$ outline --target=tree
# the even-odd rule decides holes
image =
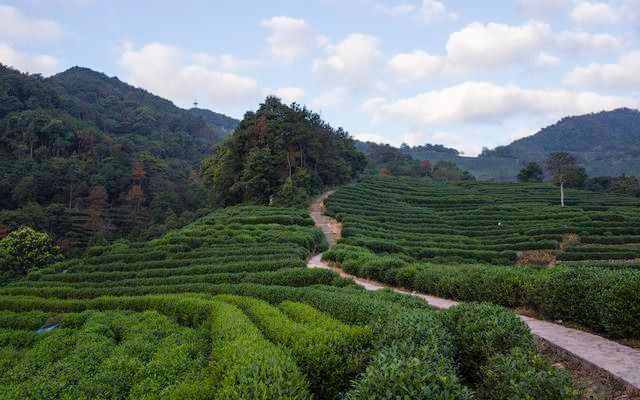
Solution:
[[[39,232],[32,228],[24,226],[12,232],[0,241],[0,272],[21,275],[25,275],[31,270],[43,267],[61,259],[60,249],[54,245],[49,235],[43,232]]]
[[[583,187],[587,177],[584,168],[578,166],[576,159],[568,153],[564,152],[558,152],[556,153],[552,153],[549,158],[545,161],[545,167],[550,174],[554,183],[560,186],[561,206],[564,207],[564,189],[565,185],[569,187]]]
[[[106,229],[105,212],[108,202],[107,203],[108,197],[106,191],[103,186],[99,185],[93,187],[87,199],[88,203],[88,219],[85,226],[96,235],[102,234]]]
[[[319,192],[325,187],[339,185],[348,182],[362,172],[366,165],[366,157],[355,148],[353,139],[341,128],[335,129],[322,120],[319,115],[294,103],[289,107],[274,97],[268,97],[256,112],[248,112],[236,130],[215,151],[214,155],[203,163],[203,175],[212,192],[212,199],[219,205],[223,206],[246,202],[268,204],[275,199],[287,199],[282,202],[288,202],[292,199],[302,199]]]
[[[428,160],[421,160],[420,162],[420,166],[421,174],[424,176],[430,176],[432,172],[432,166],[430,161]]]
[[[544,172],[542,168],[538,163],[534,162],[529,162],[519,173],[517,177],[519,182],[542,182],[544,178]]]

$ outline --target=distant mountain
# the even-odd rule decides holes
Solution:
[[[565,118],[531,136],[517,140],[507,146],[500,146],[492,150],[486,150],[478,157],[465,157],[450,149],[440,146],[429,145],[404,148],[404,152],[417,160],[443,161],[451,161],[481,180],[513,181],[522,167],[531,161],[544,162],[552,152],[568,152],[574,155],[590,176],[619,176],[623,174],[640,176],[640,111],[625,108]]]
[[[0,224],[13,228],[24,223],[50,231],[59,239],[67,239],[74,232],[74,241],[134,232],[138,235],[164,229],[206,206],[206,191],[198,179],[201,160],[212,151],[216,144],[236,127],[240,121],[202,108],[186,110],[176,106],[170,101],[88,68],[75,67],[46,79],[38,75],[25,74],[0,64]]]
[[[484,151],[479,158],[486,159],[505,158],[517,160],[521,162],[532,161],[541,161],[547,158],[550,153],[562,151],[572,153],[586,169],[589,175],[594,176],[640,175],[640,111],[626,108],[621,108],[612,111],[608,111],[564,118],[557,123],[541,130],[534,135],[517,140],[506,146],[500,146],[493,150]]]

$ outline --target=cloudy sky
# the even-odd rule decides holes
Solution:
[[[624,106],[640,108],[640,0],[583,1],[579,0],[388,0],[167,1],[29,0],[0,2],[0,61],[25,71],[50,75],[76,65],[90,67],[172,100],[179,106],[190,107],[195,99],[202,106],[240,118],[246,110],[254,109],[268,93],[309,106],[334,126],[342,126],[357,138],[395,144],[443,143],[474,156],[485,146],[491,148],[531,134],[562,117]]]

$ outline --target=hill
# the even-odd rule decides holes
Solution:
[[[502,146],[483,152],[480,158],[485,159],[503,158],[517,160],[521,163],[528,161],[540,161],[546,159],[552,152],[568,152],[575,156],[586,169],[589,175],[594,176],[640,175],[640,111],[626,108],[620,108],[612,111],[608,111],[564,118],[555,124],[541,130],[534,135],[517,140],[506,146]]]
[[[334,129],[317,114],[296,104],[288,106],[275,97],[269,96],[256,112],[247,112],[235,132],[216,150],[215,154],[204,162],[204,173],[213,198],[218,205],[224,206],[247,202],[261,204],[300,205],[313,195],[319,194],[324,188],[346,183],[357,177],[364,169],[367,161],[365,155],[356,149],[353,139],[341,128]]]
[[[325,248],[324,238],[304,209],[245,206],[217,210],[203,218],[152,241],[119,243],[89,248],[84,257],[58,263],[31,272],[25,278],[0,287],[0,365],[4,366],[0,386],[3,398],[14,399],[65,398],[320,400],[343,399],[420,398],[472,399],[521,398],[522,386],[538,400],[569,398],[559,394],[572,392],[570,376],[534,354],[534,339],[526,325],[512,312],[489,304],[462,305],[445,312],[435,311],[419,300],[389,291],[370,292],[358,289],[331,270],[305,268],[309,255]],[[492,359],[499,355],[507,365],[517,364],[517,373],[509,373]],[[469,326],[485,340],[479,341],[469,333]],[[495,381],[506,381],[512,386],[494,385]]]
[[[0,224],[13,228],[18,225],[27,224],[49,231],[57,238],[77,242],[132,233],[156,234],[167,227],[193,218],[192,214],[206,205],[206,193],[199,178],[200,162],[222,138],[237,126],[237,120],[203,109],[185,110],[162,98],[90,69],[75,67],[46,79],[36,75],[31,75],[0,65],[0,206]]]
[[[611,336],[636,338],[640,327],[640,314],[628,311],[640,307],[640,298],[628,295],[640,287],[638,256],[640,249],[639,208],[640,202],[637,198],[570,189],[566,191],[566,207],[560,207],[558,189],[549,183],[495,183],[483,182],[435,183],[428,179],[397,177],[370,177],[357,183],[339,188],[325,201],[326,213],[336,219],[342,228],[340,242],[322,255],[325,260],[339,263],[345,272],[407,289],[460,301],[485,301],[513,308],[524,307],[552,320],[570,321]]]

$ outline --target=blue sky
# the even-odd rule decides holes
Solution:
[[[344,127],[357,138],[396,144],[443,143],[471,155],[531,134],[565,116],[623,107],[640,108],[640,0],[522,0],[504,1],[416,0],[198,1],[42,0],[0,1],[0,61],[25,71],[50,75],[76,65],[89,67],[168,98],[181,107],[190,107],[196,99],[201,106],[237,117],[255,108],[267,94],[277,94],[287,102],[296,101],[318,111],[331,125]]]

